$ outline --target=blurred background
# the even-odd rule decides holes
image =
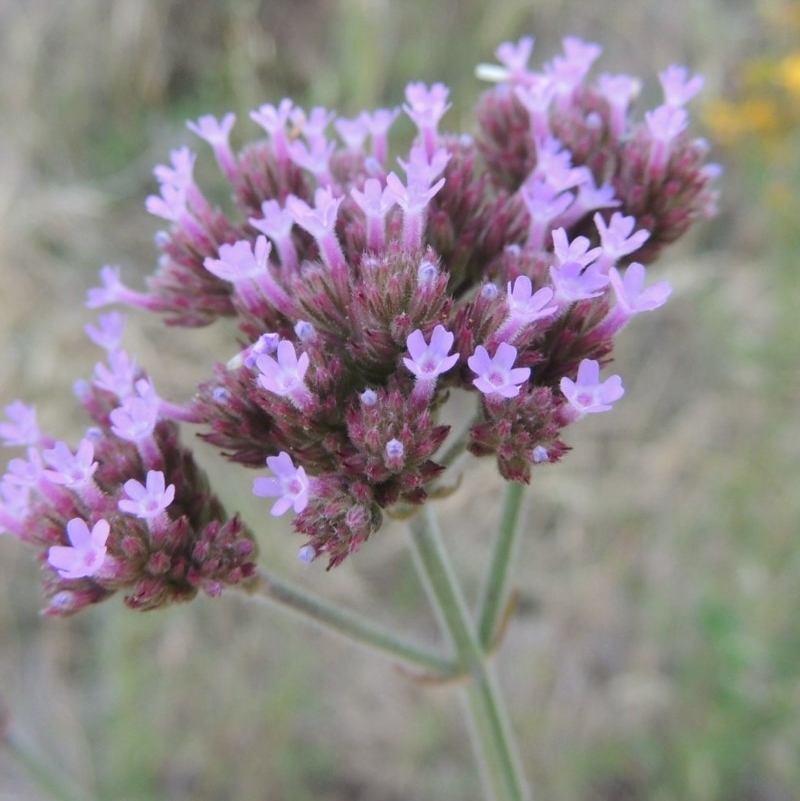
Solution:
[[[213,4],[186,0],[0,0],[0,405],[18,398],[36,402],[44,428],[74,443],[86,424],[70,393],[74,379],[88,375],[99,355],[83,336],[85,294],[103,263],[120,263],[127,283],[138,287],[156,260],[152,237],[160,225],[143,211],[143,198],[156,188],[150,170],[184,141],[200,151],[199,175],[214,176],[213,157],[183,126],[202,113],[238,112],[237,144],[258,133],[246,111],[290,94],[301,105],[324,104],[350,115],[365,107],[400,104],[408,80],[442,81],[452,87],[447,129],[471,131],[471,110],[482,88],[472,72],[503,41],[534,34],[536,66],[555,55],[565,34],[603,44],[598,70],[634,72],[644,79],[643,107],[658,98],[657,72],[675,61],[707,76],[703,98],[692,102],[697,132],[713,141],[712,158],[725,164],[720,214],[664,255],[652,273],[673,283],[676,295],[667,307],[627,328],[616,356],[628,393],[614,413],[569,429],[573,452],[560,466],[535,471],[517,574],[522,599],[501,650],[501,674],[538,801],[791,801],[800,797],[800,497],[798,489],[800,240],[800,1],[644,0],[625,5],[577,0],[405,0],[225,0]],[[233,594],[148,614],[129,613],[116,599],[66,622],[39,618],[38,568],[27,549],[0,537],[0,695],[13,735],[84,799],[102,801],[402,801],[472,801],[478,786],[458,705],[446,690],[417,685],[393,669],[276,612],[250,606]],[[409,563],[402,526],[388,525],[363,552],[332,573],[296,563],[297,540],[248,497],[253,474],[220,464],[210,452],[200,451],[231,509],[239,508],[260,534],[265,562],[319,592],[432,641],[436,630]],[[164,330],[155,319],[131,314],[126,342],[167,398],[187,399],[213,359],[229,358],[233,341],[218,330]],[[479,582],[503,488],[489,462],[466,474],[462,491],[441,505],[446,530],[470,592]],[[9,753],[0,749],[0,801],[42,801],[51,797]]]

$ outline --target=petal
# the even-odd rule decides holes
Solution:
[[[449,353],[454,341],[454,334],[448,331],[441,325],[437,325],[434,329],[431,338],[431,348],[442,357]]]
[[[95,523],[91,533],[91,545],[93,546],[93,550],[105,552],[105,547],[110,531],[110,526],[107,520],[101,519]]]
[[[473,355],[468,358],[467,363],[471,370],[478,375],[482,375],[492,368],[492,362],[485,347],[481,345],[477,346]]]
[[[272,477],[260,477],[254,479],[252,491],[254,495],[261,497],[274,497],[282,495],[283,491],[282,484],[278,478]]]
[[[595,385],[599,383],[599,362],[593,360],[583,359],[579,365],[577,379],[577,385],[584,387]]]
[[[419,329],[415,329],[407,338],[407,349],[414,360],[419,360],[424,353],[426,352],[427,348],[422,331]]]
[[[270,511],[271,515],[276,516],[280,516],[286,512],[292,505],[293,499],[283,494],[272,507]]]
[[[498,347],[494,357],[493,364],[497,367],[506,370],[510,370],[515,362],[517,355],[517,349],[513,346],[503,341]]]
[[[91,547],[91,534],[85,521],[81,518],[76,517],[67,522],[67,535],[70,542],[75,549],[83,551]]]
[[[281,340],[278,345],[277,351],[278,359],[278,363],[281,368],[293,370],[297,368],[298,362],[296,352],[293,344],[288,340]]]
[[[48,563],[64,578],[80,578],[85,576],[85,565],[80,552],[74,548],[65,546],[52,546],[48,552]]]

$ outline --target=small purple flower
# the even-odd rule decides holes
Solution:
[[[109,522],[104,519],[98,520],[90,531],[84,519],[75,517],[69,521],[66,528],[70,546],[52,546],[48,553],[48,562],[63,579],[75,579],[86,578],[96,575],[104,563],[107,552],[106,544],[110,531]]]
[[[190,120],[186,124],[187,128],[216,149],[220,145],[227,145],[230,133],[236,121],[236,116],[232,113],[227,113],[220,121],[212,115],[203,115],[195,122]]]
[[[571,419],[575,419],[589,413],[597,413],[611,410],[612,404],[623,396],[624,392],[620,376],[613,375],[601,383],[599,375],[600,367],[598,361],[585,359],[580,362],[576,382],[564,376],[560,383],[561,390],[577,414]]]
[[[236,121],[236,115],[228,112],[220,121],[211,115],[203,115],[195,122],[187,121],[187,127],[211,146],[220,169],[229,181],[235,181],[238,176],[238,165],[229,142],[230,133]]]
[[[4,481],[9,481],[21,486],[32,488],[36,487],[41,479],[44,477],[44,465],[39,451],[34,447],[27,448],[27,458],[16,458],[9,461],[8,468],[8,473],[3,477]]]
[[[645,122],[652,141],[649,155],[648,170],[651,180],[659,180],[663,177],[669,161],[673,142],[688,126],[688,112],[681,106],[664,104],[649,112],[645,112]]]
[[[269,332],[262,335],[250,346],[238,356],[229,362],[229,367],[234,367],[242,363],[249,369],[256,369],[257,358],[263,354],[272,355],[276,353],[281,339],[279,333]]]
[[[288,150],[291,159],[298,166],[312,173],[320,185],[330,184],[329,165],[330,159],[337,146],[334,141],[329,141],[325,135],[321,133],[313,136],[306,135],[306,142],[297,139],[289,143]]]
[[[365,126],[369,131],[372,137],[372,157],[383,166],[386,162],[388,146],[388,132],[394,122],[400,114],[400,109],[378,109],[371,113],[365,111],[361,113]]]
[[[124,399],[121,406],[111,411],[109,416],[113,433],[121,439],[139,444],[150,438],[158,420],[159,400],[154,394],[143,396],[130,396]]]
[[[602,253],[599,261],[604,271],[608,271],[619,259],[636,251],[650,238],[650,232],[645,229],[633,230],[636,223],[636,218],[632,216],[625,216],[620,212],[614,212],[607,226],[603,217],[600,213],[595,214],[593,219],[600,236]]]
[[[293,101],[284,97],[276,107],[270,104],[263,105],[256,111],[250,112],[250,117],[267,132],[270,138],[277,161],[281,164],[286,164],[289,160],[287,129],[294,107]]]
[[[30,487],[17,483],[12,477],[4,476],[0,481],[0,534],[7,533],[19,538],[23,538],[25,529],[24,522],[30,511],[29,504],[31,492]]]
[[[502,66],[498,65],[480,64],[476,69],[476,76],[481,79],[496,82],[507,82],[512,84],[525,83],[529,76],[528,63],[534,47],[534,37],[527,36],[520,39],[518,43],[506,42],[496,48],[495,55]]]
[[[274,477],[262,477],[254,479],[253,486],[253,494],[260,497],[278,497],[270,512],[274,516],[279,516],[286,512],[291,506],[297,514],[304,510],[308,503],[309,481],[303,467],[295,467],[291,458],[288,453],[282,451],[278,456],[267,457],[266,464],[275,475]]]
[[[259,355],[256,360],[256,365],[261,374],[258,378],[258,382],[264,389],[281,397],[288,397],[292,402],[301,407],[310,400],[310,393],[304,381],[305,376],[309,366],[309,357],[307,353],[303,353],[298,357],[293,343],[288,340],[281,340],[278,345],[276,353],[277,359],[267,354]]]
[[[150,520],[162,514],[173,501],[175,494],[175,485],[171,484],[165,487],[165,479],[163,471],[150,471],[146,475],[146,485],[132,478],[123,485],[128,498],[119,500],[118,506],[121,511],[146,520]]]
[[[540,178],[533,178],[526,181],[519,190],[519,194],[524,203],[529,215],[529,224],[526,245],[533,250],[544,250],[547,244],[547,236],[551,233],[552,223],[564,213],[574,201],[574,194],[568,191],[560,192]]]
[[[353,188],[350,193],[356,203],[365,215],[367,222],[367,245],[368,249],[378,252],[383,249],[385,240],[385,219],[387,212],[395,205],[396,200],[388,186],[383,186],[379,180],[370,177],[364,182],[363,191]]]
[[[130,357],[126,351],[120,350],[109,351],[108,356],[109,367],[99,361],[95,366],[93,383],[96,387],[111,392],[121,401],[134,394],[134,385],[139,371],[134,360]]]
[[[531,373],[530,368],[513,368],[517,355],[517,348],[505,342],[501,342],[497,349],[494,357],[490,357],[485,347],[479,345],[476,349],[474,354],[468,358],[468,365],[477,377],[473,381],[474,386],[484,394],[490,397],[497,395],[506,398],[513,398],[519,394],[521,385],[529,379]]]
[[[671,65],[659,74],[659,78],[664,94],[664,101],[666,105],[675,106],[683,106],[702,90],[704,82],[703,76],[695,75],[690,78],[688,70],[685,66]]]
[[[548,287],[539,288],[534,294],[531,279],[523,275],[516,278],[513,287],[510,281],[507,286],[507,300],[509,316],[522,325],[527,325],[537,320],[555,314],[557,306],[548,306],[553,297],[553,291]]]
[[[264,236],[258,236],[254,246],[249,240],[241,240],[231,244],[223,244],[219,249],[219,259],[214,259],[209,257],[204,260],[204,267],[215,276],[225,281],[235,284],[250,280],[255,280],[268,271],[267,266],[271,249],[271,245]]]
[[[555,81],[548,76],[537,74],[524,85],[518,85],[514,87],[514,94],[527,111],[530,119],[530,129],[535,139],[541,140],[547,137],[550,133],[549,119],[548,114],[550,106],[556,93],[557,86]]]
[[[614,290],[617,302],[613,309],[597,328],[595,334],[600,337],[612,336],[622,329],[633,316],[639,313],[656,309],[665,304],[671,293],[671,285],[666,281],[662,281],[645,288],[644,284],[646,271],[643,265],[634,261],[627,267],[623,278],[616,268],[611,268],[608,274],[610,283]]]
[[[551,266],[550,273],[555,291],[554,299],[561,308],[577,301],[600,296],[609,284],[609,277],[602,272],[597,264],[592,264],[585,269],[579,262],[575,261]]]
[[[416,377],[418,381],[430,381],[452,368],[458,360],[458,354],[448,355],[454,343],[454,334],[448,331],[441,325],[437,325],[431,334],[430,343],[426,344],[422,331],[418,328],[407,337],[407,347],[411,358],[403,357],[404,364]]]
[[[84,330],[91,341],[108,352],[117,351],[121,346],[126,318],[119,312],[114,311],[100,316],[98,320],[98,325],[86,324]]]
[[[44,451],[42,456],[51,469],[44,471],[44,475],[52,483],[69,487],[76,487],[88,484],[98,467],[98,462],[94,461],[94,445],[90,439],[82,439],[74,455],[65,442],[56,442],[53,448]]]
[[[546,73],[552,77],[557,87],[558,94],[563,95],[570,94],[583,80],[594,62],[602,52],[602,48],[594,43],[588,43],[576,37],[567,37],[563,39],[564,55],[556,57],[545,66]]]
[[[271,239],[277,249],[284,270],[294,270],[298,265],[298,258],[292,235],[292,230],[294,223],[294,217],[290,211],[281,207],[277,200],[272,199],[262,202],[262,218],[250,218],[249,221],[251,225]]]
[[[8,447],[12,447],[38,444],[41,438],[37,422],[36,410],[34,406],[28,406],[19,400],[7,405],[4,410],[9,422],[0,422],[0,437],[4,440],[3,444]]]
[[[286,202],[286,208],[292,215],[296,224],[310,233],[316,240],[323,260],[332,271],[346,271],[346,262],[335,232],[338,210],[344,196],[335,197],[331,189],[320,187],[315,190],[314,208],[295,195],[288,195]]]
[[[170,158],[172,166],[158,165],[154,168],[153,172],[160,184],[167,184],[178,189],[185,189],[193,184],[193,172],[196,155],[190,151],[187,146],[171,151]]]
[[[647,288],[644,287],[646,271],[642,264],[634,262],[627,267],[623,278],[615,267],[610,269],[609,274],[610,282],[615,292],[618,304],[622,306],[630,315],[655,309],[665,304],[671,293],[671,285],[666,281],[660,281]]]
[[[338,118],[334,123],[334,127],[347,148],[352,151],[358,153],[362,151],[366,140],[370,132],[367,122],[363,113],[354,119]]]
[[[568,241],[566,232],[564,228],[559,228],[552,231],[553,246],[557,264],[562,265],[567,262],[577,262],[583,267],[587,266],[598,258],[602,251],[600,247],[589,249],[590,241],[587,237],[581,236],[576,237],[572,242]]]
[[[416,82],[407,85],[405,93],[407,102],[402,108],[417,126],[426,152],[431,156],[435,150],[438,125],[441,119],[451,106],[447,101],[449,90],[444,84],[440,83],[433,84],[429,89],[424,83]]]
[[[562,144],[559,140],[552,136],[548,136],[537,143],[537,163],[529,178],[541,180],[557,192],[563,192],[578,186],[593,178],[591,172],[584,166],[572,167],[572,155]]]
[[[641,82],[631,76],[625,74],[617,75],[604,74],[599,76],[597,83],[598,90],[604,95],[609,104],[611,112],[610,119],[610,126],[613,137],[621,137],[627,129],[627,115],[630,104],[638,95],[641,89]]]
[[[188,213],[187,208],[187,186],[181,186],[173,184],[162,184],[160,188],[160,195],[151,195],[146,198],[145,207],[148,213],[171,222],[177,222]]]

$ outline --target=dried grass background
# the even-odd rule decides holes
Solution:
[[[538,470],[529,494],[528,535],[517,567],[521,601],[499,657],[529,773],[545,801],[792,801],[800,788],[800,571],[798,477],[798,283],[791,253],[775,251],[769,217],[753,203],[747,170],[735,160],[727,165],[721,216],[664,257],[657,270],[676,286],[674,301],[624,332],[616,361],[628,393],[614,413],[569,430],[573,453],[557,468]],[[754,5],[720,0],[591,4],[574,0],[391,3],[386,0],[232,0],[205,4],[190,0],[0,0],[0,401],[35,400],[46,428],[75,442],[85,424],[71,397],[71,383],[89,373],[98,356],[83,335],[85,293],[103,262],[120,263],[131,285],[151,270],[157,223],[143,212],[143,198],[153,187],[150,169],[189,137],[182,120],[234,109],[247,132],[246,110],[290,94],[303,104],[323,103],[350,113],[365,105],[399,103],[407,80],[444,81],[453,88],[449,127],[470,129],[470,109],[480,89],[471,72],[502,40],[535,33],[537,63],[555,53],[562,35],[577,34],[603,44],[602,70],[638,72],[655,97],[657,71],[676,60],[706,74],[709,95],[722,92],[737,61],[762,47]],[[419,686],[381,663],[286,618],[228,596],[140,616],[113,601],[67,622],[40,619],[37,568],[26,550],[5,537],[0,540],[0,689],[14,732],[89,800],[381,801],[477,799],[477,783],[458,707],[445,690]],[[432,639],[436,632],[408,562],[402,526],[386,527],[363,553],[332,574],[295,564],[296,540],[248,496],[252,474],[226,467],[202,452],[228,499],[262,530],[264,559],[318,591]],[[170,398],[187,398],[213,358],[227,358],[230,345],[218,331],[166,331],[144,315],[131,315],[127,343]],[[463,489],[440,506],[459,567],[474,590],[486,558],[485,526],[495,520],[501,488],[489,463],[466,475]],[[16,763],[0,750],[0,801],[43,801],[48,797]],[[202,150],[200,169],[212,174],[210,154]]]

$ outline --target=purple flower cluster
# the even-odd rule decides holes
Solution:
[[[89,306],[123,303],[163,313],[170,325],[201,326],[228,315],[237,318],[243,349],[201,385],[190,414],[205,427],[201,436],[239,464],[269,468],[273,475],[255,479],[254,493],[275,499],[273,515],[293,509],[304,562],[323,556],[333,566],[358,549],[380,526],[384,510],[396,504],[422,504],[445,468],[438,455],[451,430],[436,419],[451,392],[474,392],[477,407],[466,447],[476,456],[493,455],[504,478],[528,483],[533,465],[558,461],[568,448],[560,439],[562,428],[585,414],[607,410],[623,393],[620,377],[599,378],[618,331],[637,313],[662,306],[671,292],[667,282],[646,283],[644,264],[714,208],[714,166],[705,163],[706,144],[688,136],[686,104],[703,82],[678,66],[661,73],[664,103],[637,121],[631,110],[640,82],[626,75],[588,77],[600,47],[568,37],[562,54],[536,72],[528,68],[533,39],[497,48],[499,64],[479,67],[479,74],[497,83],[478,103],[476,137],[446,133],[440,129],[449,106],[445,85],[409,84],[402,109],[418,132],[396,169],[388,162],[388,133],[401,109],[382,109],[345,120],[322,108],[305,111],[286,99],[250,113],[265,136],[235,152],[229,141],[236,118],[203,117],[188,127],[211,146],[232,195],[235,213],[227,216],[209,202],[193,179],[195,154],[183,147],[155,171],[161,190],[146,201],[148,210],[169,224],[156,238],[162,257],[143,294],[124,287],[115,268],[103,268],[103,287],[90,292]],[[153,389],[119,353],[97,374],[88,407],[123,384],[129,389],[113,411],[102,411],[103,437],[127,454],[126,471],[105,475],[96,493],[122,510],[154,510],[152,518],[134,514],[138,528],[186,518],[185,478],[151,464],[164,454],[166,430]],[[114,520],[107,540],[104,527],[66,529],[60,516],[58,569],[79,572],[120,557]],[[166,482],[176,486],[174,502],[163,504]],[[26,426],[25,414],[15,407],[20,437]],[[9,489],[5,508],[14,508],[16,489]],[[83,516],[94,527],[103,516]]]
[[[44,613],[63,617],[122,590],[127,606],[145,611],[173,601],[190,599],[201,589],[212,595],[255,574],[255,541],[237,517],[229,520],[188,450],[178,444],[176,419],[192,419],[191,414],[160,399],[150,381],[121,348],[123,318],[118,313],[101,317],[99,326],[86,326],[90,338],[107,350],[107,362],[96,365],[93,382],[78,382],[75,392],[94,422],[75,450],[39,431],[35,409],[17,401],[6,408],[7,421],[0,423],[0,436],[6,445],[25,448],[25,457],[13,458],[0,482],[0,531],[38,548],[46,570],[44,583],[49,602]]]

